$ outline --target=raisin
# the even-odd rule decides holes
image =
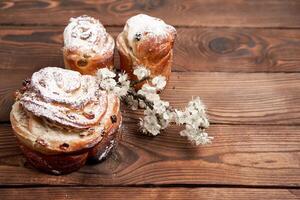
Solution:
[[[75,116],[68,114],[67,113],[67,117],[72,120],[75,120],[76,119]]]
[[[88,129],[88,135],[89,135],[95,132],[95,128],[92,128],[92,127]]]
[[[81,67],[83,67],[87,65],[88,64],[87,60],[83,59],[81,59],[77,61],[77,65]]]
[[[140,41],[142,36],[142,34],[140,33],[136,33],[134,37],[136,41]]]
[[[59,149],[66,150],[69,146],[69,144],[65,143],[61,144],[59,147],[61,148]]]
[[[95,115],[91,112],[89,113],[83,112],[83,116],[87,118],[88,119],[94,119],[95,117]]]
[[[111,122],[114,123],[118,122],[117,121],[117,119],[116,115],[113,115],[109,118],[111,118]]]
[[[90,55],[86,54],[84,54],[83,57],[87,59],[91,57]]]
[[[44,80],[40,80],[39,83],[42,87],[46,87],[45,81]]]

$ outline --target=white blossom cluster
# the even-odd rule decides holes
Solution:
[[[101,88],[108,91],[108,92],[112,92],[116,95],[120,97],[122,97],[126,96],[130,87],[130,82],[128,79],[128,75],[124,73],[120,73],[119,72],[117,82],[116,79],[117,74],[107,68],[102,68],[97,71],[96,76],[97,76],[100,88]]]
[[[159,134],[161,130],[166,128],[169,124],[171,121],[173,113],[168,109],[169,107],[169,102],[161,100],[160,97],[157,93],[158,89],[156,86],[151,86],[147,83],[145,83],[141,89],[136,93],[143,96],[144,96],[147,103],[145,103],[146,107],[146,109],[144,112],[145,118],[140,120],[140,125],[143,133],[149,133],[153,135],[155,135]],[[153,82],[154,82],[152,79],[152,84],[154,85]]]
[[[161,100],[158,92],[164,89],[166,85],[166,78],[163,76],[157,76],[151,79],[150,76],[150,71],[146,68],[142,66],[138,66],[133,73],[137,78],[141,82],[146,80],[141,89],[136,92],[133,88],[130,88],[130,83],[127,78],[127,74],[119,74],[117,79],[115,73],[106,68],[98,70],[97,75],[100,87],[105,90],[113,92],[120,97],[125,100],[126,104],[133,110],[140,108],[144,108],[144,118],[140,120],[141,131],[146,134],[157,135],[164,129],[171,124],[184,125],[185,129],[179,132],[181,136],[186,136],[189,140],[197,145],[209,143],[214,138],[207,135],[205,130],[209,125],[208,119],[205,112],[205,107],[199,97],[196,98],[189,102],[187,107],[183,110],[172,109],[168,102]]]
[[[188,105],[185,109],[184,111],[175,110],[175,123],[179,125],[185,125],[185,129],[180,132],[180,135],[188,137],[188,139],[196,144],[196,145],[209,143],[214,138],[209,136],[208,135],[205,131],[205,129],[209,127],[209,122],[205,112],[205,107],[199,97],[197,97],[188,103]]]

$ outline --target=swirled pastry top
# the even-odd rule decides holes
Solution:
[[[176,30],[173,26],[166,24],[163,20],[143,14],[139,14],[135,16],[134,16],[127,20],[126,24],[123,31],[130,46],[133,47],[135,42],[142,40],[150,39],[152,38],[156,39],[156,42],[160,42],[161,40],[166,39],[171,33],[171,35],[175,35],[176,34]]]
[[[70,18],[69,24],[67,26],[64,31],[64,42],[65,48],[80,51],[83,53],[91,55],[104,54],[108,51],[112,51],[114,48],[114,41],[112,37],[108,34],[102,24],[97,20],[95,18],[84,15],[76,18]]]
[[[28,111],[34,115],[39,117],[43,117],[51,121],[62,125],[79,129],[86,129],[98,123],[101,119],[102,115],[106,112],[107,106],[107,92],[99,90],[98,84],[95,77],[88,75],[82,75],[78,72],[55,67],[46,67],[33,74],[28,89],[24,92],[20,98],[20,104]]]

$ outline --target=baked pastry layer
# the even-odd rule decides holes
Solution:
[[[31,149],[24,145],[20,143],[20,147],[22,151],[26,157],[29,163],[36,168],[42,171],[53,174],[58,175],[70,173],[79,169],[87,162],[92,163],[90,164],[98,163],[102,161],[107,158],[107,156],[111,153],[113,148],[117,145],[118,139],[118,130],[122,120],[119,112],[116,123],[112,124],[105,134],[100,142],[94,146],[84,151],[71,153],[67,154],[61,154],[47,155]]]
[[[119,111],[119,102],[118,98],[113,95],[108,95],[109,102],[106,112],[103,117],[100,123],[87,129],[79,130],[65,129],[58,126],[50,126],[52,125],[47,123],[42,119],[37,117],[27,112],[22,106],[18,100],[14,105],[12,109],[10,118],[12,126],[15,131],[16,136],[17,136],[21,143],[34,150],[46,154],[50,154],[67,153],[74,152],[89,148],[93,146],[98,143],[102,139],[102,135],[112,124],[111,116],[118,115]]]
[[[30,80],[26,81],[24,87],[18,92],[17,99],[13,106],[10,114],[10,118],[13,129],[22,150],[30,163],[37,168],[54,174],[68,173],[77,169],[89,160],[98,162],[104,159],[108,153],[116,143],[116,137],[121,123],[120,102],[118,97],[113,94],[100,90],[98,81],[95,77],[88,75],[82,75],[78,72],[54,67],[47,67],[33,74]]]

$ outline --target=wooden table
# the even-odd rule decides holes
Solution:
[[[85,199],[89,198],[100,199],[107,197],[122,199],[140,199],[144,198],[165,199],[300,199],[300,28],[300,1],[294,0],[247,0],[168,1],[164,0],[124,1],[62,1],[0,1],[0,172],[0,199]],[[208,113],[212,124],[208,132],[215,137],[213,144],[202,147],[192,147],[185,138],[178,136],[179,128],[173,127],[155,138],[142,136],[137,133],[137,113],[129,112],[123,113],[124,120],[122,141],[109,159],[98,165],[86,166],[79,171],[66,176],[51,176],[36,171],[27,164],[16,143],[9,121],[9,113],[13,102],[12,93],[20,86],[22,79],[29,77],[35,71],[46,66],[63,66],[62,53],[62,32],[70,17],[86,14],[99,18],[114,37],[120,32],[127,18],[137,13],[146,13],[163,19],[177,28],[178,32],[175,48],[175,57],[172,77],[167,88],[161,97],[177,107],[182,107],[194,96],[200,96],[208,107]]]

